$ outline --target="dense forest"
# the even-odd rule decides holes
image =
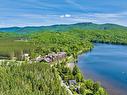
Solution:
[[[90,51],[93,47],[93,43],[97,42],[113,44],[121,44],[126,45],[127,43],[127,33],[126,29],[93,29],[89,30],[85,29],[74,28],[63,32],[57,31],[45,31],[41,32],[21,33],[15,33],[1,32],[0,35],[0,60],[5,59],[8,60],[15,60],[11,62],[6,61],[2,62],[0,61],[0,95],[70,95],[70,91],[75,95],[107,95],[106,91],[101,87],[100,83],[96,82],[94,82],[91,80],[86,80],[79,69],[75,64],[75,66],[72,71],[71,69],[66,66],[70,61],[69,57],[71,57],[71,61],[73,60],[76,65],[76,60],[78,55],[81,53]],[[38,57],[39,55],[44,56],[53,52],[65,52],[67,53],[67,57],[66,59],[61,61],[54,65],[51,65],[47,63],[41,62],[43,63],[36,63],[28,64],[30,63],[21,59],[22,54],[27,53],[30,55],[30,59],[32,59]],[[74,80],[76,81],[76,85],[72,86],[69,86],[69,81],[70,80]],[[69,92],[65,86],[61,85],[61,81],[62,81],[69,87]],[[22,64],[17,63],[22,61]]]
[[[69,95],[63,87],[61,86],[58,74],[55,70],[54,68],[50,68],[50,66],[46,64],[42,64],[38,63],[39,64],[25,64],[20,66],[16,66],[14,65],[8,66],[2,65],[0,68],[0,95]]]

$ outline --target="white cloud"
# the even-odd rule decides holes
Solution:
[[[60,17],[64,19],[60,19],[59,22],[63,23],[67,23],[67,24],[71,23],[86,22],[91,22],[101,24],[106,23],[110,23],[122,25],[127,26],[127,17],[126,19],[127,15],[127,12],[123,12],[119,13],[91,13],[77,14],[72,14],[74,15],[68,18],[64,16],[66,15],[61,15]]]
[[[69,14],[63,14],[65,15],[61,15],[60,18],[70,18],[72,16]]]
[[[125,11],[124,13],[95,13],[91,14],[93,13],[89,14],[82,14],[75,16],[76,17],[72,19],[75,19],[77,21],[84,21],[82,22],[87,21],[95,23],[111,23],[118,24],[122,25],[127,26],[127,17],[126,19],[127,15]]]
[[[71,17],[71,15],[69,14],[65,14],[65,17]]]
[[[61,14],[60,18],[64,18],[66,16],[62,15]]]
[[[87,22],[100,23],[98,24],[105,23],[111,23],[118,24],[122,25],[127,26],[127,12],[122,12],[120,13],[92,13],[76,14],[72,14],[74,15],[69,14],[65,14],[61,15],[57,14],[46,15],[36,14],[26,14],[15,16],[8,17],[4,16],[4,18],[0,17],[0,27],[15,26],[38,26],[45,25],[62,24],[67,24],[83,22]]]

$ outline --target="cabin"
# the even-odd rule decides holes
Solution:
[[[28,42],[28,39],[26,38],[18,38],[14,41],[17,41]]]

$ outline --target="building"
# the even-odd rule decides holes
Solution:
[[[26,53],[22,55],[22,60],[29,61],[30,59],[30,58],[29,54]]]
[[[47,55],[43,56],[39,56],[34,60],[37,62],[45,62],[50,63],[54,61],[58,61],[63,59],[66,58],[66,52],[62,52],[54,53],[54,52]]]
[[[76,85],[77,84],[76,80],[70,80],[68,81],[70,86],[72,85]]]

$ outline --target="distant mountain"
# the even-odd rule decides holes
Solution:
[[[0,28],[0,32],[18,32],[22,33],[26,32],[24,33],[28,32],[32,32],[47,31],[60,31],[58,32],[62,31],[66,31],[72,29],[79,29],[94,30],[109,30],[113,29],[120,30],[127,30],[127,27],[115,24],[109,24],[111,23],[103,24],[95,24],[90,22],[86,22],[86,23],[69,24],[54,25],[49,26],[45,26],[31,27],[33,26],[29,27],[14,27],[4,28]]]

